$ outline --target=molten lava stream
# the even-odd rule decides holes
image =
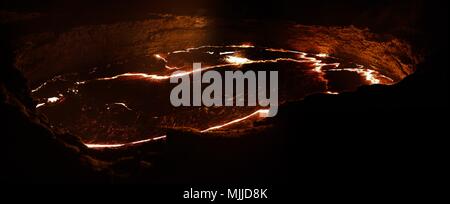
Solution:
[[[202,133],[220,129],[241,122],[250,118],[254,116],[262,117],[262,118],[267,116],[269,111],[268,109],[261,109],[253,113],[244,117],[240,118],[234,120],[220,125],[214,126],[204,130],[200,131]],[[111,144],[85,144],[87,147],[92,148],[116,148],[125,146],[141,144],[143,143],[161,140],[166,139],[167,135],[165,135],[158,137],[149,139],[141,140],[129,143]]]

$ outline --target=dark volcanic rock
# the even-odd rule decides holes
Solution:
[[[433,19],[445,19],[443,23],[437,26],[430,23],[422,31],[430,44],[421,64],[417,67],[417,71],[399,83],[391,86],[378,85],[361,87],[355,92],[332,95],[321,94],[310,96],[301,101],[292,102],[280,107],[278,116],[255,124],[255,128],[239,131],[202,134],[194,130],[179,129],[169,131],[168,140],[116,149],[92,150],[83,145],[78,137],[53,129],[43,116],[37,113],[25,78],[15,65],[31,65],[28,75],[38,69],[46,69],[44,65],[34,62],[34,56],[26,52],[18,63],[15,54],[19,40],[14,25],[6,25],[2,28],[0,67],[0,132],[2,148],[1,155],[5,157],[0,168],[0,180],[8,182],[67,183],[111,183],[115,182],[134,183],[169,183],[200,182],[247,183],[286,182],[317,185],[332,184],[352,184],[356,186],[382,184],[387,188],[397,188],[397,185],[385,186],[389,184],[411,185],[421,180],[417,175],[423,175],[422,168],[432,166],[431,162],[436,155],[429,148],[434,147],[437,139],[446,127],[444,116],[448,116],[448,61],[448,9],[441,12],[431,9]],[[420,59],[410,56],[413,49],[392,38],[383,40],[362,30],[351,28],[315,28],[325,32],[341,32],[341,39],[325,38],[328,44],[340,40],[347,43],[353,36],[364,36],[359,44],[335,43],[336,47],[344,47],[349,51],[341,54],[348,55],[364,47],[362,60],[371,61],[375,59],[380,63],[402,68],[394,72],[400,76],[408,75]],[[84,40],[96,41],[109,33],[123,34],[129,29],[142,34],[125,43],[134,44],[142,53],[153,46],[149,44],[143,47],[139,44],[149,36],[146,30],[138,26],[147,24],[143,22],[118,24],[100,27],[108,32],[98,34],[94,25],[79,28],[92,31],[92,35],[84,35],[76,30],[63,34],[58,38],[50,34],[39,39],[53,39],[51,46],[32,45],[31,50],[35,49],[41,51],[38,57],[48,59],[50,65],[57,67],[53,62],[61,53],[51,53],[59,45],[75,45]],[[100,42],[100,49],[94,49],[88,45],[82,45],[77,49],[66,51],[74,54],[61,59],[70,64],[69,68],[78,68],[73,63],[86,46],[88,53],[106,50],[115,46]],[[187,18],[190,26],[198,24],[195,19]],[[114,56],[131,52],[127,49],[122,49]],[[169,35],[177,35],[173,30],[168,29]],[[66,40],[73,35],[78,41]],[[120,27],[119,32],[114,32],[114,27]],[[319,51],[327,48],[318,46]],[[349,35],[358,32],[362,35]],[[18,19],[26,21],[28,17]],[[187,42],[183,47],[193,42]]]

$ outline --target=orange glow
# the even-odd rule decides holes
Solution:
[[[101,81],[114,80],[123,78],[132,79],[145,79],[157,81],[164,80],[168,80],[173,77],[177,77],[189,75],[195,72],[232,66],[239,68],[242,65],[264,63],[274,63],[282,61],[286,61],[298,63],[308,63],[309,70],[317,73],[326,86],[324,93],[329,94],[340,94],[337,92],[328,91],[328,81],[325,77],[326,72],[333,71],[346,71],[355,72],[370,84],[391,83],[394,81],[375,70],[366,68],[362,65],[358,65],[354,68],[340,68],[340,63],[326,63],[324,58],[331,57],[326,53],[311,54],[299,51],[274,48],[263,48],[263,50],[271,52],[287,53],[289,57],[277,58],[273,59],[254,60],[243,57],[239,54],[242,50],[256,47],[248,42],[240,45],[214,46],[209,45],[184,49],[163,54],[156,54],[152,56],[158,59],[165,63],[166,72],[163,74],[137,73],[129,72],[101,78],[96,78],[86,81],[81,81],[75,82],[75,85],[80,85],[88,83],[92,81]],[[203,49],[204,48],[214,48],[214,50],[205,52],[211,54],[219,54],[221,63],[215,65],[202,67],[201,70],[190,70],[175,75],[171,75],[171,70],[180,68],[167,66],[170,54],[191,52],[191,51]],[[264,118],[269,114],[269,109],[260,109],[248,115],[233,120],[228,122],[224,121],[219,124],[199,132],[208,132],[221,129],[247,120],[251,120],[255,117]],[[116,148],[160,140],[166,139],[165,135],[154,138],[141,140],[133,142],[116,144],[85,144],[90,148]],[[42,107],[49,104],[60,102],[63,98],[62,94],[58,97],[52,97],[47,99],[41,103],[37,104],[36,108]],[[127,104],[118,102],[109,104],[119,105],[128,110],[133,110]],[[47,85],[49,81],[42,84],[31,92],[36,92]],[[218,52],[215,48],[221,48],[223,52]]]
[[[169,76],[165,76],[151,75],[144,73],[123,73],[125,74],[120,74],[115,76],[109,77],[99,78],[95,80],[100,81],[114,80],[120,78],[129,77],[146,78],[150,79],[159,80],[169,79],[171,77]]]
[[[159,59],[165,62],[166,63],[165,68],[168,69],[172,70],[175,69],[180,69],[176,67],[172,67],[167,65],[168,61],[167,59],[163,57],[159,54],[155,54],[155,56],[154,54],[155,58]]]
[[[219,55],[226,55],[233,54],[236,52],[232,51],[228,51],[226,52],[220,52]]]
[[[327,91],[326,94],[334,95],[338,95],[340,93],[338,92]]]
[[[45,102],[43,103],[38,103],[36,106],[36,108],[39,108],[44,106],[48,104],[51,104],[59,102],[62,100],[63,96],[64,95],[60,94],[59,97],[53,97],[47,98]]]
[[[242,48],[250,48],[255,47],[250,43],[246,43],[242,44],[239,46],[237,47]]]
[[[47,101],[49,103],[55,103],[59,101],[61,99],[58,97],[50,97],[52,98],[48,98]]]
[[[162,136],[149,139],[141,140],[133,142],[128,143],[110,144],[84,144],[89,148],[97,149],[104,148],[117,148],[126,146],[130,146],[144,143],[153,141],[157,141],[161,140],[166,139],[167,136],[165,135]]]
[[[208,128],[204,130],[200,131],[202,133],[220,129],[243,121],[248,119],[254,116],[257,116],[261,118],[267,117],[269,110],[267,109],[260,109],[251,114],[241,118],[219,125]],[[141,140],[133,142],[128,143],[110,144],[84,144],[89,148],[99,149],[102,148],[118,148],[126,146],[130,146],[149,142],[161,140],[168,138],[166,137],[168,136],[164,135],[159,137],[149,139]]]
[[[158,54],[153,55],[157,58],[162,60],[167,63],[168,61],[160,55]]]
[[[374,70],[368,69],[364,69],[364,66],[360,65],[356,68],[351,68],[331,69],[326,71],[346,71],[355,72],[357,73],[365,79],[369,84],[369,85],[376,84],[382,84],[380,83],[388,84],[392,83],[394,80],[386,76],[385,76],[378,72]]]
[[[132,109],[128,107],[125,103],[114,103],[114,105],[118,105],[124,107],[126,109],[131,111]]]
[[[319,53],[321,54],[316,54],[317,57],[323,57],[321,58],[329,57],[329,55],[324,53]]]
[[[253,116],[259,115],[257,116],[262,117],[267,116],[269,110],[265,109],[261,109],[251,114],[241,118],[236,119],[232,121],[228,122],[227,123],[215,126],[209,128],[201,131],[202,133],[204,132],[208,132],[214,130],[220,129],[224,127],[229,126],[233,124],[235,124],[248,119]]]
[[[252,61],[246,58],[234,56],[227,56],[225,59],[225,61],[231,64],[237,65],[241,65],[245,64],[252,63]]]

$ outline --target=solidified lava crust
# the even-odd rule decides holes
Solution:
[[[401,112],[409,104],[427,104],[426,96],[435,96],[428,93],[432,86],[420,84],[421,80],[433,82],[435,76],[423,71],[433,65],[429,62],[421,63],[422,57],[414,53],[410,45],[392,36],[372,33],[368,30],[351,26],[345,27],[308,26],[282,22],[273,25],[252,21],[234,25],[219,24],[213,19],[185,16],[160,15],[151,19],[108,24],[79,26],[58,32],[50,30],[40,33],[32,33],[17,40],[18,44],[10,48],[15,51],[10,60],[2,63],[6,68],[2,71],[0,89],[1,115],[6,117],[4,142],[9,145],[4,155],[12,155],[7,167],[1,169],[2,179],[14,175],[14,181],[35,182],[103,183],[128,182],[165,183],[219,180],[223,182],[244,181],[290,181],[285,164],[328,164],[325,169],[308,166],[305,174],[319,172],[328,175],[328,170],[353,161],[347,158],[355,158],[361,168],[377,168],[377,163],[364,163],[371,157],[360,157],[356,155],[377,155],[386,149],[366,148],[368,143],[362,143],[360,147],[350,146],[355,141],[369,141],[375,144],[399,144],[386,133],[398,125],[396,115],[414,127],[421,127],[411,113]],[[253,122],[242,128],[201,133],[198,129],[174,127],[167,130],[167,139],[119,148],[91,149],[86,146],[83,136],[67,133],[64,126],[59,127],[36,107],[40,103],[60,100],[58,91],[48,90],[58,95],[35,96],[30,92],[46,82],[68,83],[81,80],[80,75],[84,74],[85,80],[107,77],[130,71],[147,73],[152,66],[164,68],[165,63],[156,58],[154,54],[164,54],[179,50],[206,45],[239,45],[250,41],[259,48],[280,48],[305,52],[312,55],[325,53],[351,65],[361,65],[391,79],[394,83],[390,85],[371,85],[359,75],[352,75],[359,83],[349,91],[339,82],[330,84],[341,88],[344,93],[337,95],[322,93],[304,94],[281,106],[279,115],[272,119]],[[308,131],[319,133],[334,133],[328,138],[303,137],[302,133]],[[133,108],[116,100],[117,104],[104,106],[126,112]],[[290,151],[299,153],[303,156],[294,162],[285,162],[291,155]],[[102,71],[102,76],[91,76],[98,70]],[[330,72],[330,80],[340,81]],[[332,163],[330,158],[336,158],[340,163]],[[331,149],[331,155],[321,151]],[[364,132],[369,139],[361,139]],[[415,73],[417,66],[423,70]],[[336,147],[335,144],[349,144]],[[321,160],[313,160],[314,155]],[[318,89],[321,93],[327,89]]]
[[[236,56],[255,61],[283,59],[275,62],[250,63],[243,65],[242,70],[278,70],[281,74],[281,102],[300,100],[308,95],[316,93],[337,93],[356,90],[357,86],[375,84],[394,84],[413,72],[420,59],[408,44],[391,36],[383,36],[372,33],[368,30],[354,27],[331,27],[298,25],[284,22],[274,23],[272,30],[275,34],[269,38],[263,34],[271,26],[260,22],[244,23],[238,26],[244,29],[234,30],[231,25],[217,24],[216,20],[200,17],[161,15],[148,20],[99,25],[80,26],[61,33],[49,32],[29,35],[23,38],[15,62],[16,67],[23,72],[33,90],[33,96],[37,101],[38,111],[44,113],[55,127],[67,130],[71,133],[80,136],[85,143],[100,143],[104,144],[127,143],[165,135],[166,128],[187,127],[203,130],[253,113],[258,108],[236,109],[175,109],[166,106],[169,91],[171,86],[164,82],[148,80],[144,77],[120,77],[116,80],[100,80],[128,73],[166,76],[170,75],[168,68],[189,69],[190,61],[201,62],[206,66],[226,65],[226,56]],[[256,47],[226,47],[232,45],[241,45],[248,42]],[[262,38],[255,37],[249,42],[246,32]],[[303,60],[308,57],[315,59],[304,62],[294,62],[291,60]],[[236,69],[237,65],[229,64],[228,69]],[[177,53],[190,48],[195,50],[184,53]],[[225,36],[217,35],[217,32],[230,34]],[[128,96],[129,90],[135,90],[134,94]],[[316,66],[317,60],[324,65]],[[223,52],[233,54],[218,55]],[[244,127],[252,127],[248,122]]]

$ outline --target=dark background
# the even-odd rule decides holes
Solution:
[[[239,1],[235,0],[217,0],[213,1],[203,0],[130,0],[126,1],[120,0],[101,0],[97,1],[79,0],[68,0],[64,1],[52,0],[35,1],[23,0],[1,0],[0,9],[4,10],[22,12],[33,12],[44,13],[45,26],[39,23],[39,27],[50,27],[54,30],[68,28],[82,24],[96,24],[146,18],[151,13],[168,13],[182,15],[203,15],[221,18],[227,21],[239,21],[243,19],[264,19],[268,21],[281,20],[291,20],[301,24],[312,25],[353,25],[364,28],[368,28],[374,32],[395,34],[407,39],[421,46],[433,44],[429,47],[448,45],[447,37],[448,31],[448,7],[446,2],[442,0],[371,0],[367,1],[349,0],[334,1],[330,0],[313,0],[309,1],[297,0],[258,1],[254,0]],[[37,26],[31,28],[37,30],[42,29]]]
[[[352,24],[360,24],[366,26],[370,23],[375,26],[402,25],[420,26],[430,22],[423,18],[430,14],[441,17],[445,16],[445,1],[438,1],[412,0],[408,1],[394,0],[363,1],[351,0],[330,1],[332,0],[310,1],[279,0],[275,1],[257,1],[253,0],[241,1],[231,0],[227,1],[221,0],[210,1],[206,0],[131,0],[127,1],[117,0],[101,0],[97,1],[77,0],[58,1],[54,0],[33,1],[23,0],[1,0],[1,8],[6,10],[27,11],[42,11],[81,18],[89,16],[108,18],[119,18],[123,19],[130,18],[150,12],[155,12],[194,15],[205,15],[218,17],[237,18],[280,19],[292,19],[307,24],[325,24],[332,25],[341,24],[345,25]],[[446,21],[442,17],[439,22]]]

